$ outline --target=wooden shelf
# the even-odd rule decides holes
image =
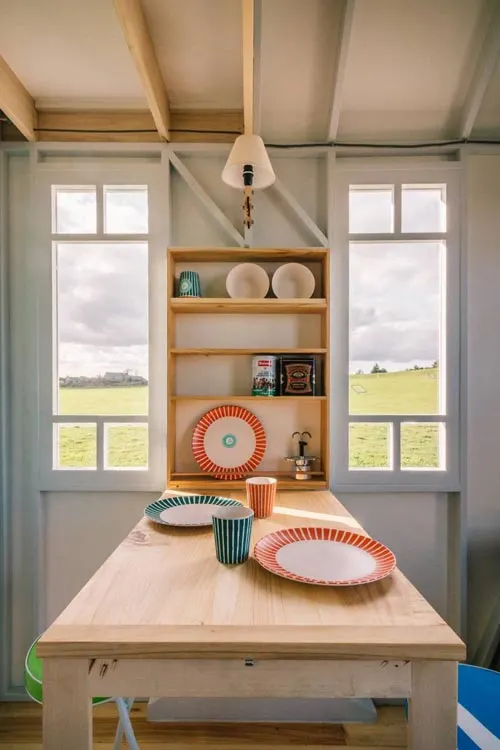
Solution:
[[[220,356],[243,355],[264,355],[269,354],[282,355],[286,354],[295,355],[320,355],[328,353],[326,348],[271,348],[261,347],[259,348],[195,348],[185,349],[181,348],[175,349],[171,349],[170,354],[178,356]]]
[[[193,313],[260,314],[319,314],[327,311],[327,302],[324,298],[298,299],[243,299],[221,298],[187,298],[177,297],[170,299],[170,309],[176,313]]]
[[[245,489],[245,479],[231,480],[224,480],[216,479],[204,473],[195,473],[189,474],[172,472],[169,484],[169,489],[189,490],[200,489],[210,490],[211,489],[218,490]],[[278,479],[278,490],[322,489],[327,487],[326,479],[323,473],[319,472],[314,473],[312,479],[308,480],[295,480],[292,475],[279,472],[267,471],[269,472],[254,472],[248,475],[248,477],[260,476],[272,476]]]
[[[225,248],[217,247],[198,247],[194,248],[180,247],[169,247],[169,253],[174,261],[186,263],[200,261],[221,262],[292,261],[296,262],[305,261],[323,261],[329,252],[327,248],[312,247],[296,248],[252,248],[230,247]]]
[[[171,401],[259,401],[274,402],[287,401],[322,401],[326,400],[327,396],[264,396],[242,395],[175,395],[171,396]]]
[[[279,479],[292,479],[291,472],[289,471],[256,470],[246,475],[246,478],[255,477],[265,477],[272,476]],[[179,480],[186,479],[194,479],[199,478],[208,479],[214,479],[210,475],[205,472],[199,471],[193,472],[174,472],[174,476]],[[320,471],[311,472],[314,477],[323,477],[324,473]]]
[[[330,422],[329,393],[330,365],[330,249],[321,247],[273,248],[209,247],[172,247],[167,250],[166,276],[167,296],[167,462],[166,479],[168,488],[180,491],[206,491],[220,494],[245,487],[245,479],[231,481],[217,480],[200,471],[194,462],[186,462],[196,414],[224,404],[239,405],[259,413],[267,438],[265,466],[287,471],[259,471],[260,465],[250,476],[276,476],[280,490],[319,490],[328,488],[330,479]],[[228,297],[183,298],[174,296],[180,273],[190,268],[198,271],[204,291],[225,296],[224,277],[231,266],[247,262],[263,264],[269,274],[285,262],[304,263],[315,275],[317,297],[304,299],[278,299],[272,296],[262,299],[235,299]],[[323,396],[251,396],[242,356],[250,358],[260,355],[316,356]],[[283,458],[290,451],[290,439],[292,431],[310,429],[312,435],[311,452],[319,457],[318,470],[308,481],[296,480]],[[243,390],[241,395],[203,395],[205,382],[207,392],[218,386],[224,390]],[[282,315],[263,326],[264,315]],[[201,395],[176,395],[176,382],[179,390]],[[286,342],[297,342],[296,346],[285,347]],[[297,339],[297,325],[302,335]],[[281,346],[269,346],[274,342]],[[272,406],[281,403],[279,409]]]

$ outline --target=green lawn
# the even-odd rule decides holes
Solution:
[[[351,414],[436,414],[438,410],[438,369],[425,369],[414,371],[350,376],[349,405]],[[93,414],[106,416],[147,414],[148,386],[88,389],[60,388],[60,414]],[[139,468],[148,465],[147,425],[140,424],[115,424],[108,427],[105,436],[106,466],[120,468]],[[390,431],[387,424],[352,423],[349,430],[350,468],[389,468]],[[435,424],[403,424],[401,432],[401,454],[403,468],[434,468],[438,466],[439,427]],[[64,468],[91,468],[96,466],[96,427],[88,424],[74,425],[59,426],[59,467]]]
[[[148,386],[137,387],[91,388],[61,388],[59,392],[61,414],[92,414],[105,416],[120,415],[143,415],[147,413],[148,405]],[[105,434],[105,461],[109,468],[139,468],[147,466],[148,454],[147,425],[140,423],[133,424],[113,424],[107,427]],[[88,424],[74,425],[59,425],[59,468],[92,468],[96,466],[96,427]]]
[[[63,388],[59,389],[60,407],[60,413],[64,415],[71,414],[78,414],[82,415],[91,414],[106,416],[113,415],[146,415],[148,410],[148,386],[138,386],[136,387],[89,388]]]
[[[350,376],[349,403],[350,413],[358,415],[399,414],[411,413],[422,415],[438,413],[438,368],[428,369]],[[350,468],[389,468],[390,426],[386,424],[352,423],[350,427],[349,438]],[[401,431],[401,456],[403,468],[437,468],[439,464],[439,427],[435,424],[425,423],[423,424],[403,424]]]
[[[438,368],[429,368],[427,369],[393,372],[378,374],[350,375],[349,406],[351,414],[438,414]]]

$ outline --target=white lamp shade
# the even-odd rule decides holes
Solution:
[[[273,184],[276,178],[262,138],[257,135],[239,135],[234,144],[222,173],[222,181],[235,188],[244,189],[243,172],[244,165],[252,165],[254,174],[252,187],[256,189],[265,188]]]

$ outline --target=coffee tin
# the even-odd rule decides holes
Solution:
[[[273,396],[277,395],[277,357],[273,355],[254,355],[252,362],[252,395],[257,396]]]
[[[283,356],[280,361],[279,376],[279,394],[282,396],[316,396],[316,362],[314,356],[292,357]]]

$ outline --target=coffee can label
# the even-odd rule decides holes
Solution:
[[[277,357],[272,355],[255,355],[252,361],[252,395],[259,396],[275,396],[277,393]]]

